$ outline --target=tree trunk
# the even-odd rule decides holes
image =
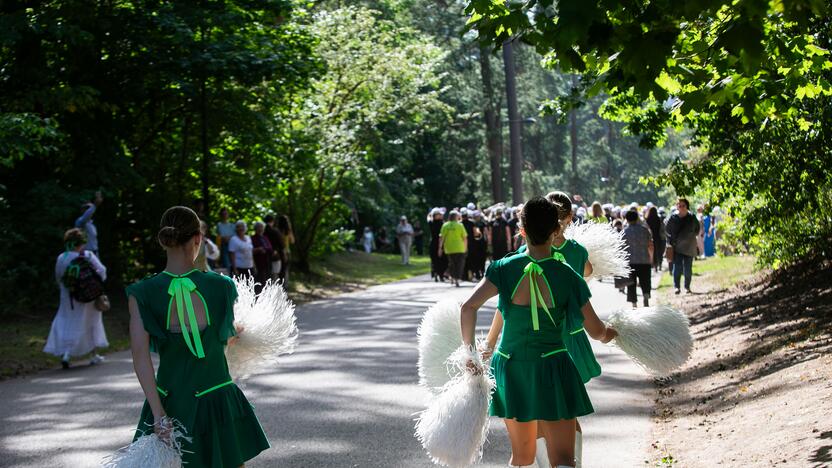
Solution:
[[[484,117],[486,128],[486,146],[490,161],[492,194],[494,203],[505,201],[502,174],[502,157],[499,120],[500,116],[498,102],[495,98],[492,80],[492,72],[490,62],[490,53],[487,48],[481,47],[479,57],[484,99]]]
[[[518,111],[513,48],[511,39],[503,44],[503,54],[505,73],[505,77],[510,135],[510,170],[512,189],[512,196],[513,204],[516,205],[523,203],[524,199],[523,194],[523,183],[522,176],[523,160],[521,144],[521,121]]]
[[[571,185],[570,189],[573,197],[577,191],[578,180],[577,157],[578,138],[577,119],[577,110],[573,108],[570,112],[570,131],[571,153],[571,172],[572,172],[570,185]],[[572,79],[572,84],[573,88],[577,87],[577,79],[573,74]]]

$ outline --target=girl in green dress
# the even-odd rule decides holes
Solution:
[[[526,202],[520,214],[521,234],[526,240],[529,250],[493,262],[482,280],[460,310],[464,345],[473,347],[477,310],[490,298],[499,294],[499,309],[504,322],[501,341],[492,358],[491,369],[497,383],[489,413],[504,419],[512,446],[511,466],[529,466],[534,462],[537,436],[539,431],[545,436],[550,461],[557,466],[574,466],[575,418],[592,413],[593,409],[580,375],[564,344],[563,329],[568,314],[581,314],[584,318],[584,327],[591,337],[608,343],[617,333],[600,321],[589,303],[590,292],[583,279],[564,262],[554,260],[551,253],[552,243],[561,230],[556,206],[544,198],[536,197]],[[468,364],[477,370],[473,361]]]
[[[172,207],[163,214],[158,239],[167,253],[167,265],[163,272],[127,287],[130,322],[131,349],[136,374],[146,397],[135,438],[153,432],[166,441],[171,431],[171,419],[179,420],[191,442],[183,441],[183,461],[189,468],[204,467],[238,467],[270,446],[248,400],[231,379],[225,357],[225,347],[235,334],[233,308],[237,295],[234,284],[229,278],[213,273],[199,271],[194,265],[202,240],[199,218],[187,207]],[[159,367],[155,376],[150,354],[151,349],[159,354]]]
[[[564,262],[585,278],[592,274],[593,268],[588,259],[588,251],[576,241],[564,238],[564,232],[572,219],[571,205],[572,201],[566,193],[558,191],[548,193],[546,198],[558,207],[558,221],[560,229],[552,244],[552,257]],[[563,337],[564,343],[579,373],[584,384],[601,374],[601,368],[594,355],[583,324],[584,318],[582,314],[567,314],[563,331]],[[485,358],[490,356],[503,327],[503,316],[498,312],[494,316],[486,341]],[[579,467],[582,456],[582,430],[580,423],[576,421],[575,448],[575,458]],[[538,436],[538,447],[539,459],[543,460],[546,450],[542,432]],[[517,253],[524,253],[528,247],[522,246]]]

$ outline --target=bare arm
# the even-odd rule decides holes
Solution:
[[[437,254],[440,258],[444,253],[444,248],[443,250],[444,243],[444,241],[443,237],[440,237],[439,240],[438,250]]]
[[[149,336],[143,326],[135,297],[131,296],[127,299],[130,316],[130,322],[129,327],[131,348],[134,370],[141,386],[154,417],[154,422],[159,422],[166,414],[161,402],[156,386],[154,371],[149,349]]]
[[[588,277],[592,275],[593,269],[593,265],[588,259],[585,263],[583,274],[583,277]]]
[[[461,329],[464,344],[468,346],[475,346],[475,333],[477,313],[478,309],[489,299],[499,293],[497,287],[486,278],[483,278],[477,285],[471,295],[461,307]]]
[[[501,333],[503,326],[503,318],[501,312],[498,310],[496,310],[493,318],[492,323],[487,336],[487,341],[486,345],[489,350],[493,350]]]
[[[617,332],[613,328],[609,327],[602,321],[598,317],[589,301],[582,307],[582,313],[584,317],[584,328],[591,337],[596,340],[607,343],[617,336]]]

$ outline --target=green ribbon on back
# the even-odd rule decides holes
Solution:
[[[543,268],[533,261],[525,265],[523,277],[529,276],[530,301],[530,305],[533,328],[537,332],[539,329],[538,303],[542,307],[554,325],[555,322],[546,304],[537,282],[537,275],[543,275]],[[546,281],[545,277],[542,278]]]
[[[553,259],[557,261],[559,261],[563,263],[566,263],[566,260],[563,254],[558,251],[556,251],[552,256]]]
[[[171,311],[174,301],[176,302],[177,313],[183,338],[191,353],[198,358],[204,358],[205,354],[201,340],[199,328],[191,296],[191,293],[196,290],[196,286],[190,278],[177,276],[172,278],[168,290],[168,294],[172,297],[168,309],[167,326],[170,330],[170,321]],[[188,327],[185,330],[185,315],[186,311]]]

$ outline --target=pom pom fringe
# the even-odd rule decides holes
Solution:
[[[629,254],[626,249],[623,233],[616,231],[610,224],[588,223],[580,224],[572,223],[566,229],[563,236],[574,240],[587,249],[590,263],[592,264],[593,270],[591,277],[597,278],[611,276],[628,276],[630,272],[629,261]],[[584,272],[578,272],[581,276]]]
[[[259,295],[254,295],[255,281],[250,277],[239,277],[234,279],[238,294],[238,299],[234,306],[235,324],[241,331],[226,348],[226,356],[231,374],[237,378],[244,378],[254,373],[274,366],[282,355],[292,353],[295,349],[298,332],[294,311],[295,306],[289,299],[282,285],[276,282],[267,281]]]
[[[451,379],[452,371],[448,366],[448,359],[462,344],[460,304],[449,299],[435,304],[427,310],[417,331],[419,356],[418,361],[419,384],[436,393]]]
[[[652,307],[628,310],[619,310],[612,313],[608,322],[619,334],[612,342],[628,355],[631,359],[650,373],[658,377],[666,376],[683,365],[689,359],[693,346],[693,341],[689,327],[689,320],[682,312],[666,306]]]
[[[168,468],[182,468],[182,454],[186,452],[182,447],[182,440],[190,442],[191,438],[186,436],[186,430],[180,422],[174,419],[167,419],[172,426],[168,443],[159,438],[155,433],[141,436],[137,440],[113,454],[105,457],[101,464],[103,468],[145,468],[149,467]]]
[[[481,362],[475,350],[461,347],[449,361],[455,369],[451,372],[456,374],[438,393],[432,397],[426,410],[418,414],[415,429],[415,435],[434,463],[453,468],[468,467],[478,462],[481,458],[489,427],[488,409],[495,384],[488,367]],[[469,359],[473,360],[483,371],[475,375],[466,367]]]

